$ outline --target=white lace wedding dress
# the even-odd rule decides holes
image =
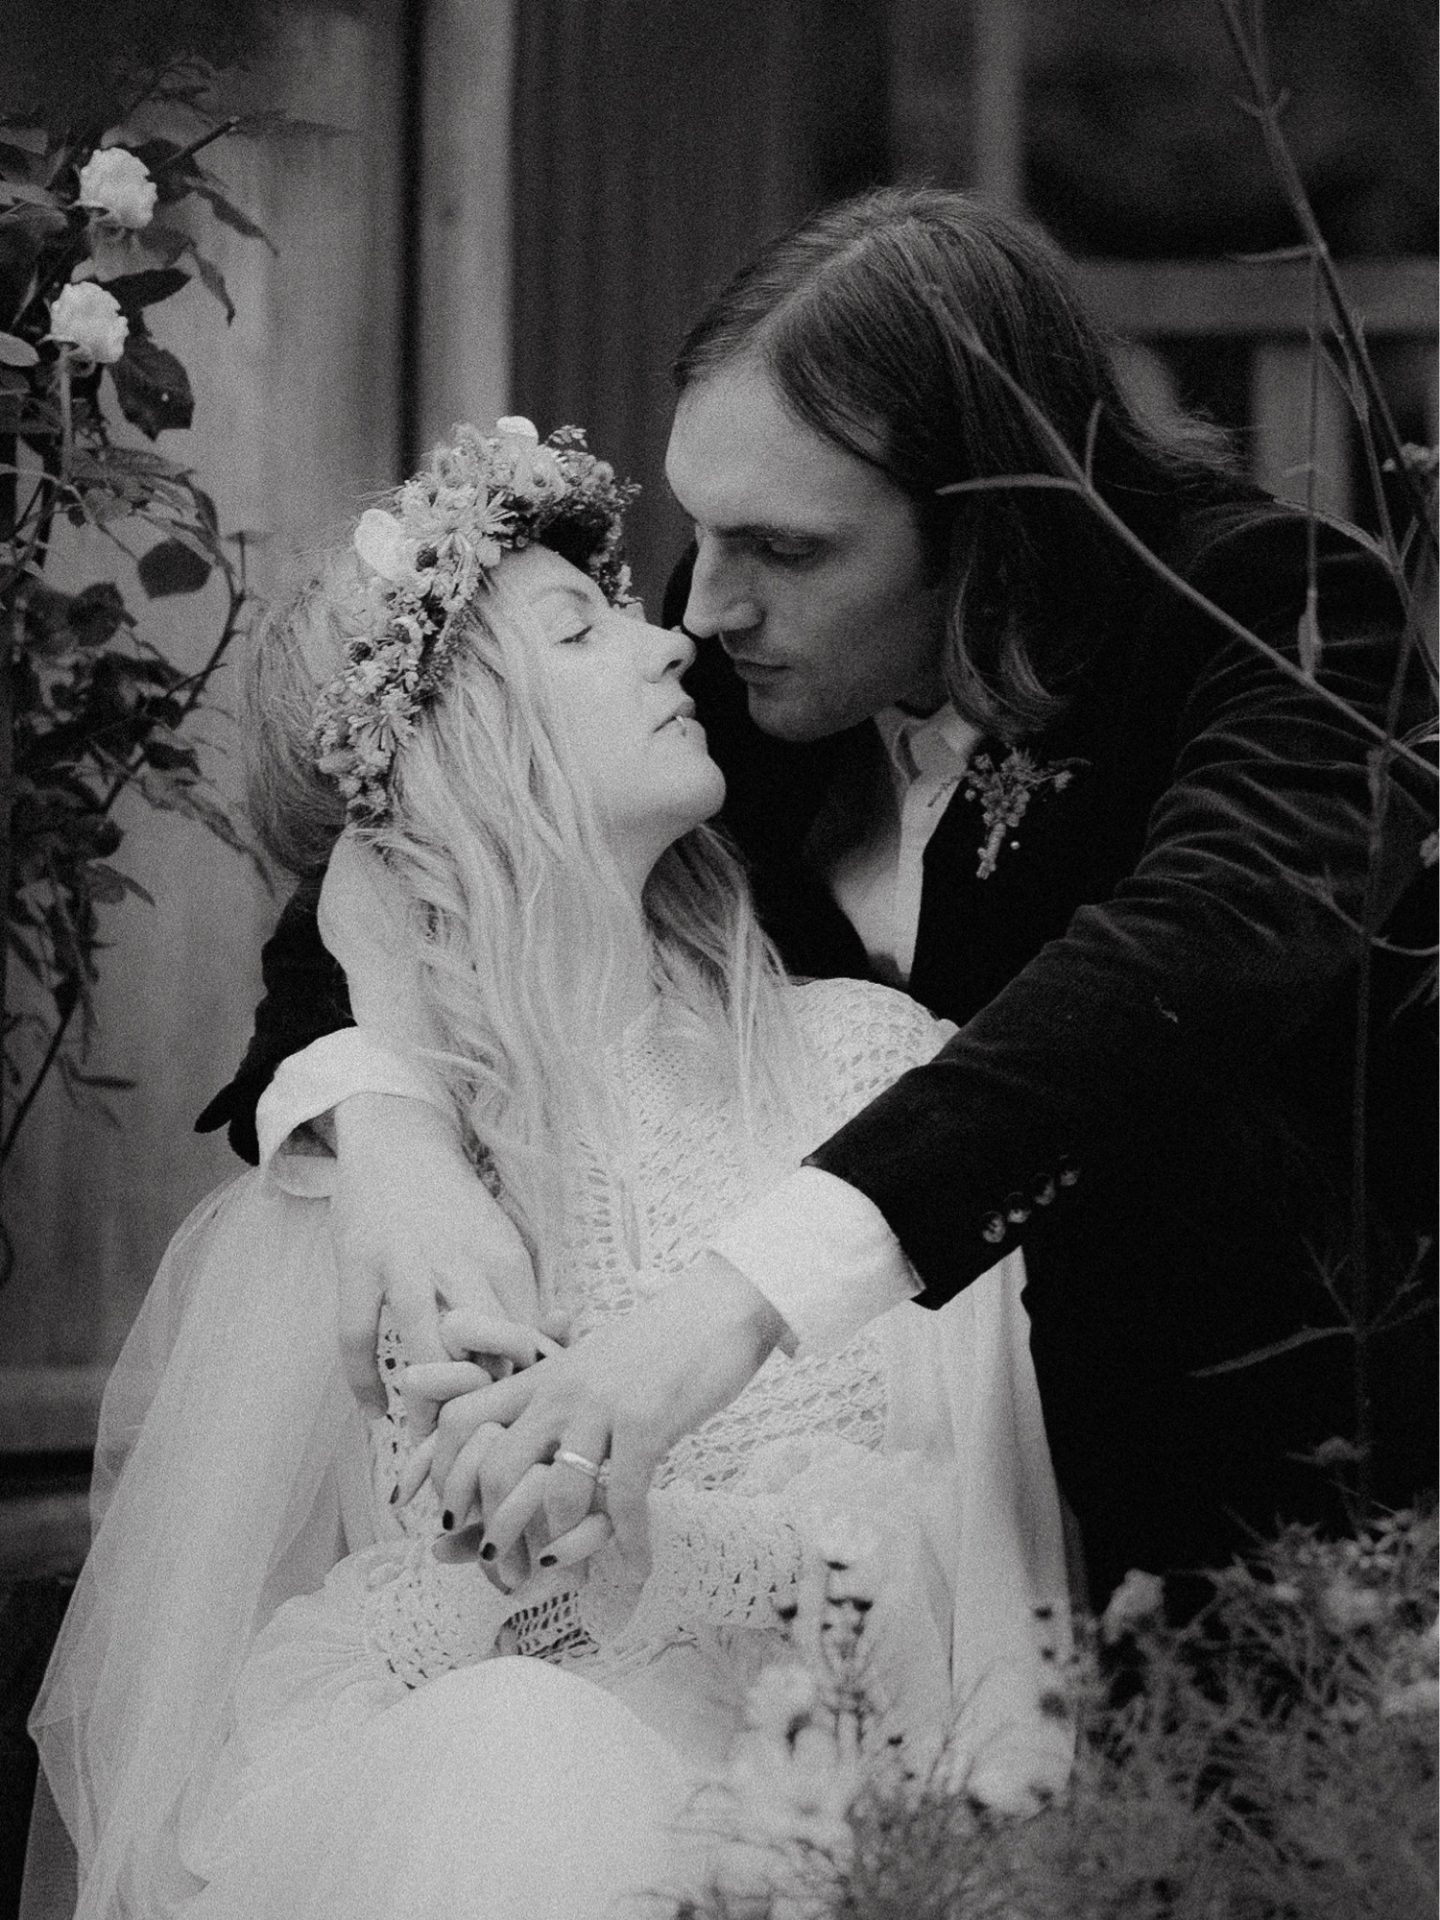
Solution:
[[[899,1307],[835,1355],[771,1359],[733,1405],[674,1447],[651,1495],[652,1574],[637,1597],[611,1549],[581,1568],[540,1575],[507,1600],[472,1566],[437,1563],[438,1505],[428,1487],[408,1506],[391,1500],[409,1442],[398,1394],[364,1432],[338,1375],[324,1205],[286,1192],[273,1170],[242,1178],[203,1205],[177,1238],[111,1388],[106,1444],[126,1459],[113,1491],[103,1457],[98,1482],[107,1512],[34,1724],[55,1794],[80,1849],[82,1917],[185,1915],[187,1920],[586,1920],[668,1910],[647,1897],[694,1878],[704,1863],[676,1825],[696,1787],[724,1765],[754,1676],[785,1649],[775,1607],[793,1601],[817,1518],[840,1514],[876,1530],[885,1574],[868,1630],[879,1700],[924,1757],[944,1735],[976,1785],[1064,1777],[1065,1736],[1041,1714],[1034,1606],[1065,1609],[1058,1517],[1012,1258],[938,1313]],[[632,1129],[626,1180],[591,1165],[574,1179],[557,1300],[577,1314],[576,1338],[669,1282],[721,1223],[795,1164],[812,1140],[750,1140],[685,1032],[654,1012],[631,1028],[614,1062]],[[904,996],[857,982],[795,987],[800,1023],[823,1070],[823,1128],[837,1125],[941,1042],[942,1029]]]

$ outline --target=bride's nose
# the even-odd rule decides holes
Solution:
[[[646,624],[640,631],[640,643],[643,664],[647,677],[658,680],[669,674],[683,674],[693,662],[696,652],[694,641],[681,630],[664,629]]]

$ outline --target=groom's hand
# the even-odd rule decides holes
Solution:
[[[481,1556],[492,1566],[507,1556],[541,1506],[545,1477],[529,1471],[562,1450],[597,1464],[608,1463],[604,1502],[620,1550],[639,1577],[648,1571],[647,1495],[657,1464],[677,1441],[737,1396],[785,1333],[785,1323],[771,1303],[727,1261],[706,1255],[675,1281],[623,1319],[609,1322],[567,1352],[450,1403],[438,1432],[432,1478],[455,1491],[451,1471],[470,1437],[489,1427],[476,1470],[485,1534]]]
[[[423,1102],[365,1093],[344,1101],[335,1110],[337,1169],[329,1222],[339,1278],[340,1339],[348,1381],[362,1406],[383,1412],[384,1395],[376,1369],[376,1336],[381,1304],[387,1302],[407,1363],[442,1363],[453,1357],[441,1330],[441,1315],[449,1308],[476,1318],[535,1324],[536,1291],[529,1257],[514,1226],[482,1184],[445,1116]]]

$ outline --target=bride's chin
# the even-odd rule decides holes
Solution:
[[[727,790],[725,778],[718,765],[707,757],[705,775],[701,783],[706,791],[702,810],[693,824],[698,826],[715,817],[723,807]]]

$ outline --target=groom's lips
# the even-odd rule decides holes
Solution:
[[[762,683],[786,671],[786,666],[782,663],[751,660],[741,656],[731,655],[731,663],[738,677],[746,681]]]

